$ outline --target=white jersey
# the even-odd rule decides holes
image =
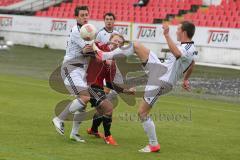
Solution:
[[[196,52],[196,50],[192,42],[188,43],[184,43],[176,47],[181,51],[182,55],[177,59],[172,53],[168,54],[167,55],[166,60],[161,64],[164,65],[168,69],[166,73],[162,76],[161,75],[160,79],[173,85],[175,85],[180,78],[182,78],[184,73],[188,68],[194,59],[194,56]]]
[[[100,30],[99,31],[97,34],[96,40],[102,42],[102,43],[106,43],[110,41],[109,40],[112,34],[117,33],[115,34],[119,34],[119,32],[115,30],[114,30],[111,32],[107,31],[105,27]]]
[[[80,30],[81,26],[80,25],[76,25],[72,28],[67,41],[66,54],[65,54],[63,63],[71,61],[74,63],[78,63],[87,64],[88,62],[88,58],[84,57],[82,53],[82,49],[85,47],[86,43],[80,36]],[[78,60],[76,61],[78,62],[74,62],[74,61]]]

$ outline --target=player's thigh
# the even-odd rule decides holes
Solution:
[[[72,72],[63,71],[61,71],[65,73],[62,73],[62,77],[64,81],[64,83],[66,87],[70,93],[71,95],[80,96],[82,97],[89,96],[88,91],[88,85],[86,79],[86,71],[82,68],[77,68],[71,71]]]
[[[98,112],[103,114],[106,115],[112,115],[113,109],[113,105],[109,100],[105,99],[100,103],[101,104],[97,107],[96,108]]]
[[[144,69],[147,71],[148,71],[148,83],[151,83],[151,85],[155,84],[159,85],[159,78],[165,74],[167,73],[167,67],[164,66],[161,62],[157,56],[154,52],[150,51],[150,53]]]
[[[159,81],[158,84],[154,84],[154,85],[147,83],[146,87],[145,88],[144,96],[143,98],[145,102],[151,106],[153,106],[161,95],[163,95],[171,91],[172,89],[172,85],[168,83],[163,81]]]
[[[135,52],[142,62],[146,62],[147,61],[149,56],[150,50],[140,43],[138,42],[134,42],[134,48]]]

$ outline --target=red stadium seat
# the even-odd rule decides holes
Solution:
[[[37,11],[36,14],[36,16],[41,16],[42,14],[42,12],[41,11]]]
[[[229,22],[229,27],[232,28],[236,28],[237,26],[237,22],[236,21],[233,21]]]
[[[237,22],[237,24],[236,28],[240,28],[240,22]]]
[[[228,28],[229,27],[229,23],[225,21],[224,23],[223,21],[221,26],[225,28]]]
[[[0,2],[0,6],[7,6],[12,5],[16,3],[23,1],[21,0],[1,0]]]
[[[135,19],[139,22],[146,23],[152,23],[154,18],[166,19],[168,15],[178,15],[180,10],[184,10],[189,11],[192,5],[202,5],[202,0],[186,0],[182,1],[176,0],[150,0],[147,6],[141,8],[139,7],[133,7],[134,2],[135,4],[139,0],[128,0],[130,1],[122,0],[72,0],[72,2],[62,2],[59,6],[55,6],[49,7],[48,12],[43,15],[45,15],[54,17],[59,16],[59,18],[63,17],[67,17],[72,18],[66,11],[70,11],[72,16],[74,8],[78,5],[88,5],[90,9],[90,17],[94,19],[102,19],[103,14],[110,11],[114,13],[117,17],[117,20],[132,21]],[[43,14],[37,13],[35,15],[41,15]]]
[[[173,19],[171,22],[171,24],[176,25],[180,24],[178,23],[180,22],[176,19]]]
[[[216,6],[212,5],[209,6],[208,9],[198,9],[198,11],[190,16],[190,14],[188,14],[184,15],[184,19],[190,20],[192,19],[195,23],[197,25],[201,26],[220,27],[224,27],[239,28],[240,18],[240,0],[222,0],[221,4]],[[183,2],[187,2],[192,4],[196,3],[190,0],[186,0]],[[180,5],[181,8],[183,8],[182,3]],[[175,23],[174,21],[173,19],[173,23]]]
[[[218,21],[214,21],[214,26],[217,27],[221,27],[222,23],[223,22],[216,20]]]
[[[194,23],[196,24],[194,25],[205,26],[207,25],[206,21],[194,21],[198,23]]]

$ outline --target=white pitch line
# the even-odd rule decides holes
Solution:
[[[240,114],[240,111],[236,110],[226,109],[212,108],[205,107],[201,106],[194,106],[190,105],[189,108],[194,107],[192,108],[206,109],[214,110],[218,111],[231,112],[239,112]]]
[[[224,68],[233,69],[240,70],[240,66],[227,65],[219,64],[210,63],[196,62],[196,65],[199,65],[213,67]]]

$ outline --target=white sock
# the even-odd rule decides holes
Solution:
[[[75,101],[74,99],[69,107],[69,111],[72,113],[74,113],[73,122],[71,134],[78,134],[79,129],[80,127],[81,121],[78,120],[82,119],[78,116],[82,116],[78,114],[82,113],[80,112],[85,110],[85,106],[87,106],[79,99],[75,99]]]
[[[131,43],[126,47],[118,48],[110,52],[103,52],[102,59],[103,60],[113,59],[115,57],[125,55],[123,56],[128,56],[134,54],[134,50],[133,43]]]
[[[158,145],[158,142],[155,129],[155,125],[153,121],[152,121],[150,117],[146,120],[147,121],[142,122],[144,130],[147,135],[149,139],[149,144],[154,146]]]
[[[85,105],[80,99],[76,99],[72,101],[71,104],[70,104],[60,113],[58,117],[61,121],[65,121],[67,117],[70,113],[75,113],[76,111],[80,111],[84,109],[85,109]]]
[[[81,122],[79,121],[73,121],[72,130],[71,129],[71,134],[78,134]],[[75,116],[75,115],[74,114],[74,116]]]
[[[67,117],[71,112],[69,110],[69,104],[59,115],[58,117],[60,121],[65,121]]]

